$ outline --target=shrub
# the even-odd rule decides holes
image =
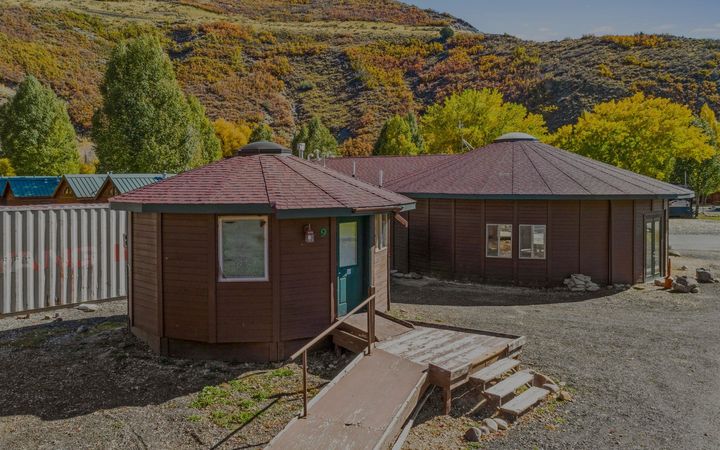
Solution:
[[[608,78],[613,78],[614,74],[610,67],[606,64],[602,63],[598,65],[598,72],[600,76]]]
[[[440,37],[442,41],[446,41],[453,37],[455,33],[455,32],[452,27],[446,26],[440,30]]]

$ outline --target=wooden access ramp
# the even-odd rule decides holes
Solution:
[[[272,449],[376,449],[387,448],[394,443],[420,397],[427,388],[427,366],[375,348],[371,355],[360,354],[317,395],[310,401],[307,418],[294,418],[266,447]]]

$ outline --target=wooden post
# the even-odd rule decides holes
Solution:
[[[303,352],[302,360],[303,372],[303,418],[306,418],[308,413],[307,385],[307,350]]]

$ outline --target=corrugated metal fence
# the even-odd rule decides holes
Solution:
[[[2,261],[0,276],[0,291],[2,298],[0,313],[4,314],[96,300],[124,297],[127,291],[127,251],[124,243],[127,230],[127,213],[110,210],[107,204],[74,204],[13,207],[0,207],[0,226],[2,237],[0,241],[0,254]]]

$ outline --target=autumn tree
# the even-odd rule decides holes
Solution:
[[[428,153],[460,153],[468,150],[468,146],[475,148],[489,144],[496,138],[508,132],[523,132],[542,138],[547,132],[544,120],[540,115],[529,113],[523,105],[503,101],[502,93],[493,89],[484,89],[480,90],[466,90],[459,94],[454,94],[446,98],[443,102],[432,105],[421,119],[421,129],[426,145]]]
[[[680,159],[691,159],[699,162],[710,158],[714,151],[702,129],[695,125],[695,119],[689,108],[666,99],[647,97],[640,92],[633,96],[596,105],[591,112],[584,112],[575,124],[562,127],[547,139],[554,145],[619,167],[662,180],[668,180],[673,172],[676,161]]]
[[[2,170],[8,174],[14,172],[20,175],[58,175],[78,172],[80,165],[76,134],[67,112],[67,106],[49,87],[42,85],[34,76],[28,76],[20,84],[14,97],[0,107],[0,146],[2,150],[2,156],[8,160]]]
[[[308,124],[302,126],[298,132],[294,137],[292,141],[292,150],[297,156],[298,152],[297,144],[305,143],[305,155],[318,155],[323,157],[334,156],[337,152],[338,143],[328,128],[322,122],[318,117],[313,117]]]
[[[219,157],[219,144],[200,104],[194,99],[187,100],[176,79],[171,61],[162,48],[158,39],[150,36],[142,36],[119,43],[111,54],[100,89],[104,102],[94,116],[92,133],[100,163],[99,171],[132,172],[179,172],[208,163]]]
[[[269,125],[264,123],[260,123],[253,129],[249,137],[249,142],[269,141],[273,141],[273,134],[272,130]]]
[[[219,140],[221,145],[221,149],[223,157],[230,157],[234,155],[237,150],[248,143],[252,130],[246,123],[242,122],[235,123],[221,118],[215,121],[213,125],[214,126],[215,134]]]
[[[405,120],[410,128],[411,138],[413,143],[417,149],[417,153],[425,153],[425,143],[421,133],[416,114],[414,112],[410,112],[405,116]]]
[[[382,127],[378,138],[373,149],[373,155],[415,155],[420,151],[413,141],[413,133],[407,120],[399,115],[395,115],[386,121]]]
[[[709,143],[714,149],[712,156],[704,160],[699,160],[692,158],[681,158],[677,160],[671,179],[675,184],[687,184],[696,194],[697,198],[695,215],[699,214],[699,207],[704,201],[707,196],[720,190],[720,125],[713,110],[706,103],[701,109],[699,116],[696,121],[696,125],[702,129],[709,138]]]

